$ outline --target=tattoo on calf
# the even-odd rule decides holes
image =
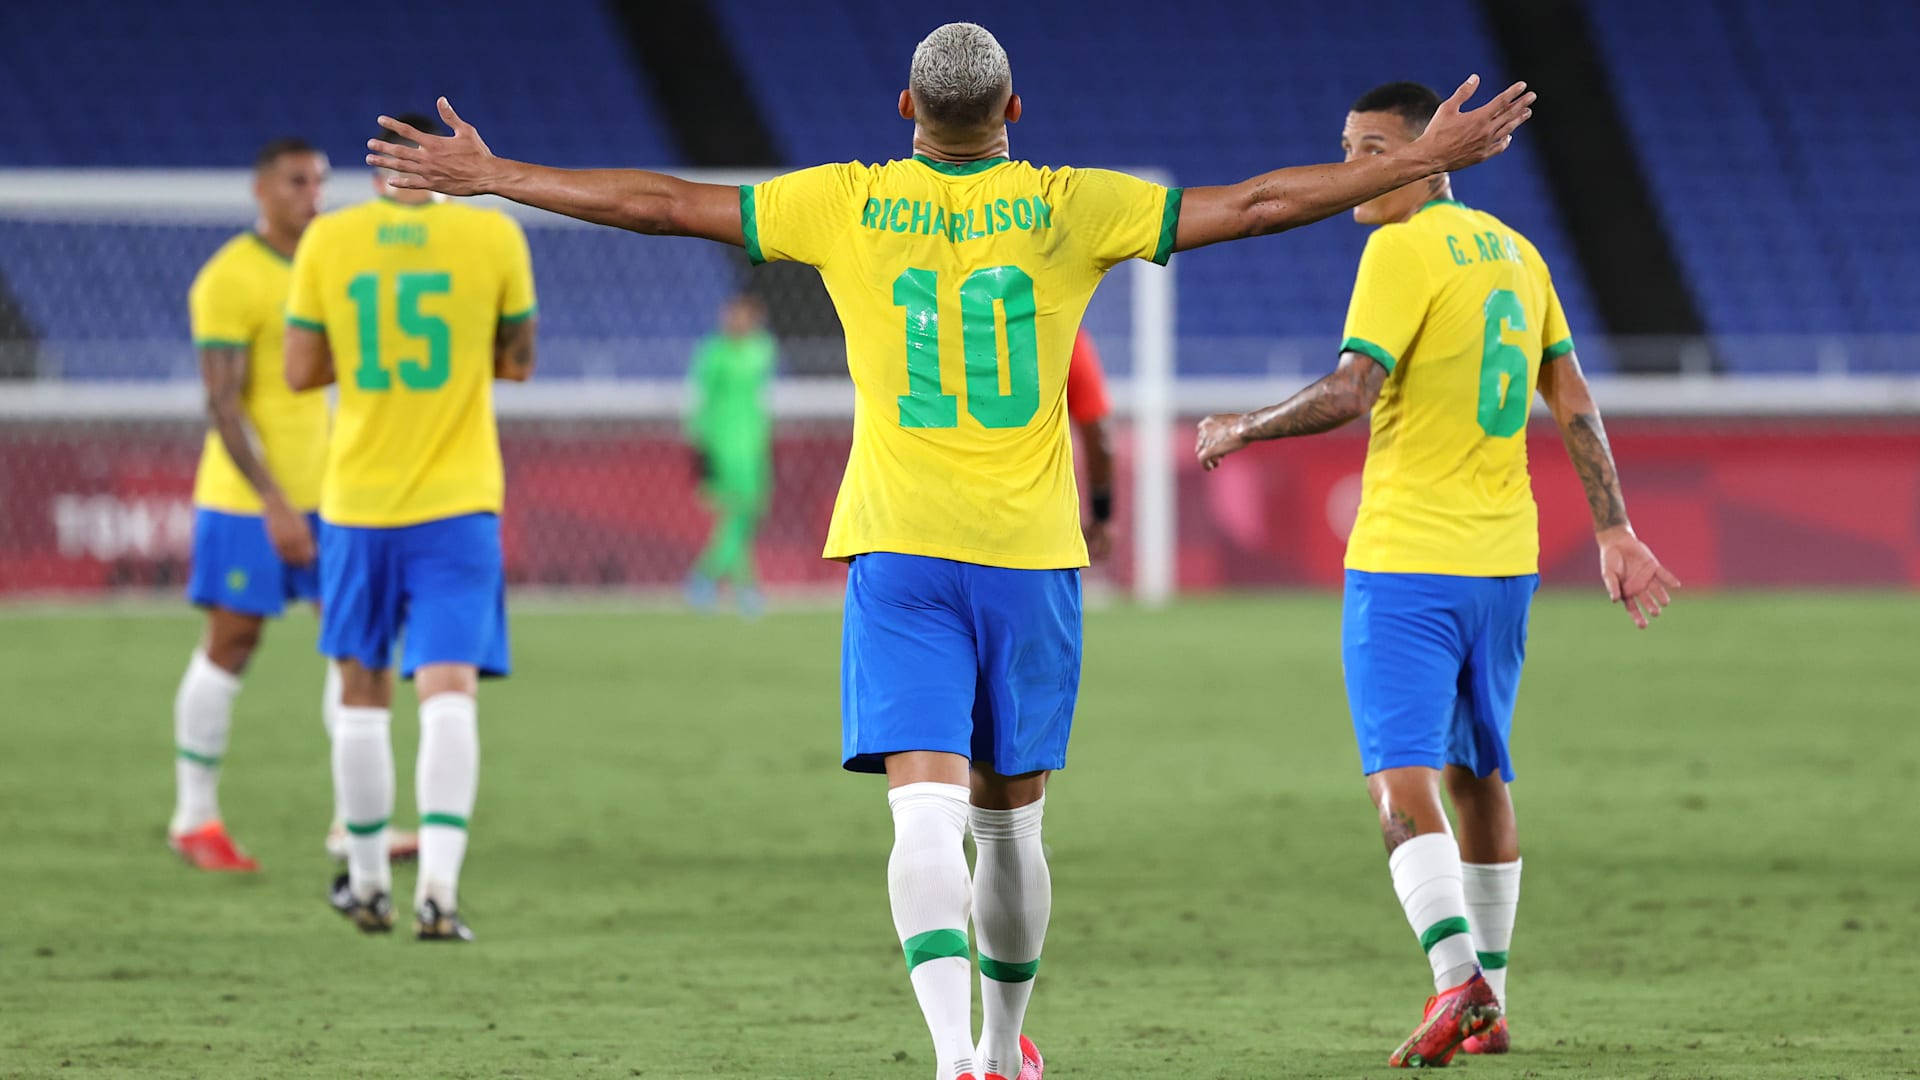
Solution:
[[[1387,852],[1391,854],[1400,845],[1414,838],[1416,831],[1414,820],[1411,814],[1401,810],[1389,810],[1382,817],[1381,826]]]
[[[1627,517],[1613,457],[1599,416],[1595,414],[1575,414],[1564,430],[1570,458],[1584,486],[1595,530],[1626,524]]]

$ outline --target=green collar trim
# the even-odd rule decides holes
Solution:
[[[417,203],[404,202],[389,195],[382,194],[377,196],[378,200],[396,207],[409,210],[421,210],[435,205],[435,201],[430,199]]]
[[[250,231],[246,234],[257,243],[261,249],[277,261],[284,265],[291,265],[291,258],[275,248],[262,236],[258,232]]]
[[[917,153],[912,159],[942,174],[954,176],[964,176],[973,175],[1007,163],[1009,158],[1002,156],[959,163],[939,161]]]
[[[1428,201],[1415,211],[1416,214],[1432,207],[1443,205],[1456,207],[1464,209],[1468,209],[1465,204],[1457,200],[1449,198],[1443,199],[1436,199]]]

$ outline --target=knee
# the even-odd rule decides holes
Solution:
[[[431,664],[420,667],[414,674],[417,695],[421,702],[442,693],[464,694],[471,697],[477,695],[478,680],[477,669],[471,665],[459,664]]]
[[[244,670],[261,641],[263,628],[261,620],[231,619],[217,619],[210,625],[204,650],[209,660],[226,671],[237,674]]]

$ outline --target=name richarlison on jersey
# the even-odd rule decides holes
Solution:
[[[953,243],[990,237],[997,233],[1051,229],[1052,206],[1037,197],[1008,199],[1000,198],[963,210],[949,209],[931,202],[916,199],[868,198],[861,213],[860,224],[876,231],[944,236]]]

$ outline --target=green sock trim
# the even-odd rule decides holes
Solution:
[[[1469,923],[1464,917],[1452,917],[1437,922],[1422,933],[1420,939],[1423,949],[1429,952],[1440,942],[1455,935],[1469,933]]]
[[[1507,950],[1481,951],[1476,953],[1480,966],[1485,970],[1498,970],[1507,967],[1509,955]]]
[[[991,980],[1004,983],[1020,983],[1030,981],[1035,977],[1040,963],[1038,958],[1030,962],[1020,963],[1008,963],[991,959],[983,953],[979,957],[979,966],[982,976]]]
[[[179,758],[208,768],[217,768],[221,761],[221,757],[217,755],[207,755],[196,752],[183,747],[176,747],[176,753]]]
[[[375,834],[388,827],[390,819],[385,817],[375,822],[369,823],[344,822],[344,827],[350,834],[358,836],[366,836]]]
[[[970,954],[968,939],[964,931],[949,929],[941,929],[927,932],[910,937],[902,945],[907,967],[910,972],[926,961],[951,957],[967,958]]]
[[[429,813],[421,815],[421,826],[445,826],[457,828],[464,830],[468,828],[468,819],[461,816],[444,813]]]

